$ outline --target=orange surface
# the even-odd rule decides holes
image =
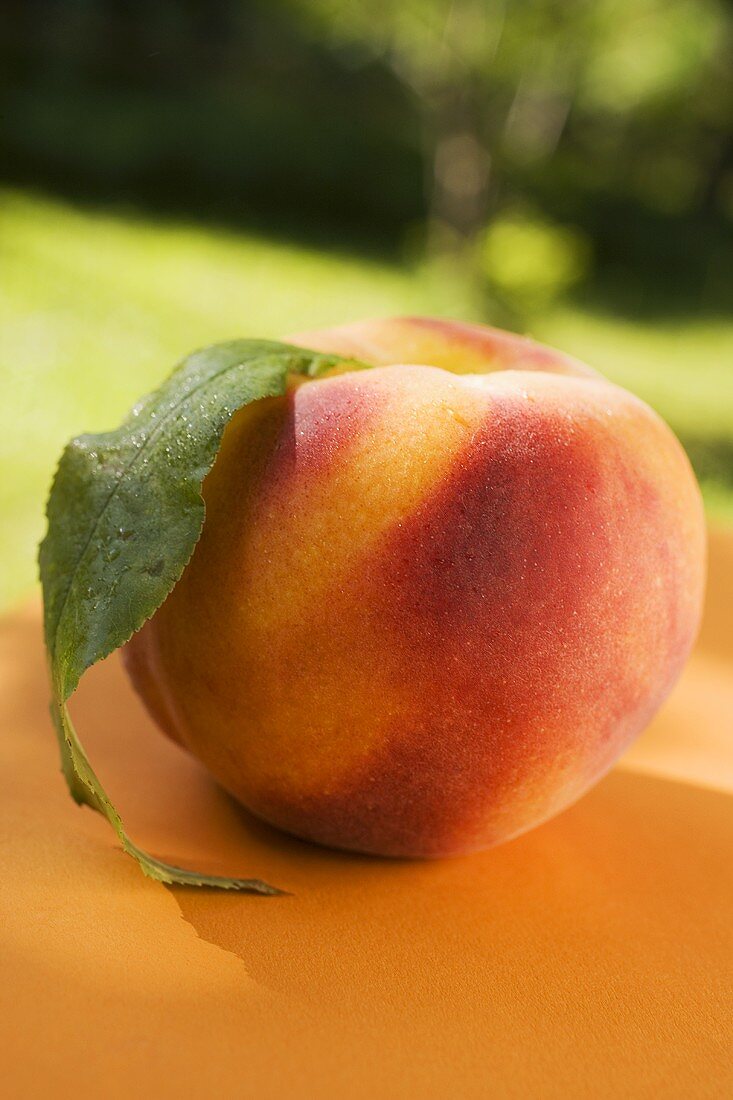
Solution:
[[[661,715],[613,773],[571,810],[519,840],[480,855],[432,863],[392,862],[329,852],[279,835],[245,816],[182,752],[153,732],[114,658],[88,675],[72,708],[105,785],[124,813],[133,836],[164,857],[206,868],[261,876],[292,891],[292,896],[272,899],[165,887],[143,878],[101,817],[75,807],[64,789],[47,712],[39,613],[35,606],[11,617],[0,630],[0,976],[3,1096],[150,1096],[364,1097],[729,1097],[733,1092],[733,534],[713,532],[707,617],[695,656]]]

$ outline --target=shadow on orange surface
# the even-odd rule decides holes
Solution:
[[[142,878],[98,816],[75,808],[63,789],[46,711],[46,688],[36,608],[12,618],[0,633],[5,794],[0,812],[6,980],[0,998],[12,1023],[8,1063],[21,1095],[54,1084],[59,1095],[78,1087],[78,1060],[90,1077],[113,1074],[108,1095],[127,1095],[137,1072],[162,1096],[205,1088],[270,1096],[525,1096],[723,1096],[733,1087],[731,1011],[733,944],[733,738],[729,727],[733,710],[733,534],[712,534],[711,582],[705,623],[693,661],[665,708],[620,767],[568,812],[512,843],[479,855],[433,863],[394,862],[329,852],[284,836],[253,820],[215,787],[194,761],[154,732],[114,657],[87,676],[72,709],[94,763],[135,838],[156,853],[191,866],[263,877],[293,892],[291,897],[265,899],[159,886]]]

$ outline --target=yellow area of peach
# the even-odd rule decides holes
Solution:
[[[349,379],[306,383],[307,388],[318,386],[326,400],[328,386],[354,386],[375,397],[376,411],[365,430],[356,432],[324,473],[299,470],[297,454],[286,484],[280,483],[273,493],[266,490],[258,502],[253,530],[246,530],[236,516],[228,515],[222,537],[233,537],[256,569],[258,562],[267,561],[267,571],[260,571],[258,587],[247,595],[247,612],[264,620],[273,631],[286,627],[289,622],[309,621],[330,591],[339,591],[384,532],[399,524],[442,480],[488,413],[488,395],[479,395],[443,371],[423,367],[393,366],[351,375]],[[243,435],[217,466],[216,480],[207,487],[208,500],[217,492],[227,496],[231,470],[248,444]],[[296,398],[296,402],[305,397],[305,388]]]
[[[443,371],[406,365],[304,384],[294,395],[296,405],[307,401],[309,387],[357,386],[378,405],[366,431],[357,432],[323,471],[299,470],[296,445],[295,462],[253,495],[240,487],[258,484],[260,463],[282,425],[283,405],[277,402],[239,415],[226,434],[221,453],[205,487],[207,518],[204,534],[189,568],[151,627],[168,691],[168,705],[177,715],[184,737],[217,775],[231,777],[234,770],[248,794],[253,786],[290,784],[299,791],[325,792],[381,742],[385,728],[412,708],[410,685],[395,675],[398,665],[376,637],[369,604],[357,590],[366,560],[384,533],[399,525],[442,480],[488,411],[487,398]],[[197,734],[206,729],[206,744]]]

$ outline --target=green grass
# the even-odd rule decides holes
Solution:
[[[113,427],[139,395],[155,386],[183,354],[206,343],[244,335],[270,336],[371,316],[420,311],[460,316],[460,298],[424,271],[366,261],[360,258],[188,225],[162,223],[132,215],[91,212],[25,193],[0,191],[0,504],[3,538],[0,548],[0,607],[21,596],[35,584],[35,548],[43,530],[43,503],[58,454],[71,434]],[[706,479],[704,487],[711,511],[733,516],[733,323],[643,326],[564,309],[535,322],[532,333],[583,357],[652,403],[683,437]]]

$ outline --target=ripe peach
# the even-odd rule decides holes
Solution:
[[[567,356],[509,334],[476,326],[420,318],[365,323],[301,337],[302,345],[355,355],[378,366],[294,385],[286,397],[258,402],[234,416],[204,488],[207,518],[192,560],[166,602],[126,647],[133,682],[162,729],[197,756],[221,783],[255,814],[295,834],[338,847],[396,856],[435,856],[472,851],[513,837],[567,806],[601,776],[659,706],[681,670],[699,625],[704,577],[704,525],[699,491],[684,453],[669,429],[644,403]]]

